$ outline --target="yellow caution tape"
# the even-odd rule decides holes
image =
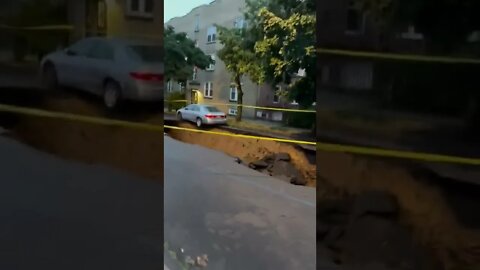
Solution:
[[[153,131],[159,131],[163,132],[165,128],[194,132],[236,137],[281,142],[315,145],[317,143],[313,142],[275,138],[237,134],[222,132],[218,132],[178,127],[166,125],[162,126],[143,123],[137,123],[126,121],[116,120],[97,117],[85,116],[75,114],[49,111],[37,109],[13,106],[11,105],[0,104],[0,111],[8,112],[32,116],[38,117],[58,119],[79,122],[111,126],[115,126]]]
[[[74,28],[74,26],[70,25],[51,25],[39,26],[19,27],[0,24],[0,28],[15,30],[30,30],[34,31],[37,30],[43,31],[50,30],[63,30],[72,31]]]
[[[309,145],[315,145],[318,143],[314,142],[297,140],[285,139],[277,138],[265,137],[249,135],[237,134],[224,132],[220,132],[204,130],[188,128],[178,127],[176,126],[164,125],[165,128],[192,132],[209,134],[216,135],[226,136],[242,138],[253,139],[269,141],[272,141],[288,143],[302,144]]]
[[[23,27],[13,26],[2,24],[0,24],[0,28],[12,30],[38,31],[56,31],[60,30],[65,31],[72,31],[76,28],[72,25],[53,25],[33,26]],[[103,36],[114,37],[137,38],[160,39],[163,37],[160,33],[158,35],[138,34],[121,33],[117,34],[100,31],[90,31],[88,30],[84,33]]]
[[[97,117],[85,116],[74,114],[58,112],[55,112],[37,109],[20,107],[10,105],[0,104],[0,111],[8,112],[38,117],[47,118],[59,119],[93,124],[124,127],[147,130],[154,131],[163,131],[163,127],[156,125],[141,123],[137,123],[126,121],[116,120]]]
[[[321,54],[333,55],[342,56],[359,57],[364,58],[373,58],[391,60],[413,61],[426,62],[433,62],[451,64],[480,64],[480,59],[456,58],[452,57],[430,56],[419,55],[405,54],[385,53],[371,52],[359,51],[341,50],[335,49],[317,48],[317,52]]]
[[[355,146],[323,143],[319,142],[317,145],[317,149],[322,151],[335,152],[341,152],[355,154],[374,156],[396,158],[415,160],[433,162],[446,163],[450,163],[468,165],[480,165],[480,159],[473,158],[469,158],[428,153],[414,152],[395,150],[366,147]]]
[[[165,102],[170,103],[185,103],[189,101],[187,100],[165,100]]]
[[[252,139],[309,145],[316,145],[317,150],[332,152],[341,152],[355,154],[406,159],[433,162],[449,163],[469,165],[480,165],[480,159],[425,153],[365,147],[335,144],[276,138],[237,134],[232,133],[203,130],[165,125],[161,126],[157,125],[142,123],[137,123],[126,121],[79,115],[69,113],[55,112],[37,109],[20,107],[4,104],[0,104],[0,111],[45,118],[59,119],[78,122],[110,126],[114,126],[153,131],[164,132],[164,128],[200,133],[225,136]]]
[[[277,111],[297,112],[312,113],[316,113],[316,111],[314,110],[291,109],[285,108],[265,107],[260,106],[256,106],[240,104],[236,104],[218,103],[203,103],[207,105],[220,106],[231,106],[248,108],[259,109]],[[174,103],[182,103],[189,102],[186,100],[173,100],[171,101],[167,101],[165,102]]]

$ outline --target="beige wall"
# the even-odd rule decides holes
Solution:
[[[108,35],[115,36],[137,38],[147,38],[162,41],[163,39],[163,0],[155,0],[154,5],[154,15],[153,19],[149,19],[133,17],[127,15],[126,10],[127,0],[106,0],[107,4],[107,31]]]
[[[185,32],[193,40],[197,40],[199,48],[207,54],[215,54],[216,65],[214,71],[200,71],[198,75],[198,80],[203,92],[203,86],[206,81],[213,81],[213,99],[204,98],[206,102],[217,103],[236,104],[229,101],[230,87],[232,79],[224,64],[219,58],[217,53],[221,48],[217,32],[217,42],[213,43],[207,43],[207,29],[212,25],[216,24],[231,28],[234,27],[234,23],[235,19],[242,17],[245,6],[245,0],[215,0],[211,4],[199,6],[183,17],[174,18],[166,24],[174,27],[176,32]],[[246,78],[243,80],[244,98],[244,104],[249,105],[257,105],[259,96],[259,87]],[[244,108],[244,117],[255,117],[255,109]],[[228,112],[229,107],[235,110],[236,106],[217,106],[222,110]],[[195,32],[196,20],[197,14],[199,21],[199,31]]]
[[[148,38],[163,41],[163,0],[155,0],[154,5],[155,5],[153,18],[149,19],[128,16],[125,11],[126,11],[127,0],[97,0],[106,2],[106,34],[112,36],[138,38]],[[87,32],[86,25],[87,20],[86,15],[88,13],[86,7],[86,0],[69,0],[68,12],[69,14],[69,21],[76,27],[72,34],[72,40],[77,40],[86,36]],[[93,14],[94,18],[97,14]],[[89,29],[87,30],[91,31],[94,29]]]

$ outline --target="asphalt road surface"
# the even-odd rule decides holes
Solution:
[[[84,165],[58,159],[50,155],[39,152],[5,137],[0,137],[0,269],[19,270],[27,269],[74,270],[96,269],[100,270],[111,269],[161,269],[163,253],[163,216],[163,187],[159,184],[131,176],[104,167],[92,165]]]
[[[201,147],[176,141],[166,136],[164,157],[165,191],[165,240],[173,252],[184,249],[184,256],[196,257],[205,254],[209,257],[208,270],[262,269],[291,270],[316,270],[316,224],[315,189],[295,186],[254,171],[242,165],[235,163],[234,159],[224,154]],[[173,270],[179,266],[172,265],[175,261],[166,254],[165,263]]]

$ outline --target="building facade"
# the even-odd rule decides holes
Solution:
[[[163,38],[163,0],[69,0],[68,9],[69,21],[74,27],[71,39],[76,40],[88,36],[111,36],[133,38],[144,38],[153,39],[161,41]]]
[[[201,95],[202,102],[214,104],[220,109],[233,116],[237,114],[237,103],[238,97],[237,90],[233,83],[232,76],[227,70],[224,63],[218,58],[218,52],[222,47],[218,39],[218,33],[215,25],[220,25],[227,28],[242,27],[246,27],[246,22],[243,17],[243,11],[246,6],[245,0],[216,0],[209,4],[196,7],[190,12],[184,16],[173,18],[165,24],[174,27],[175,32],[184,32],[191,39],[195,42],[196,46],[213,59],[215,63],[205,70],[195,70],[192,78],[187,89],[188,100],[191,93],[194,95]],[[268,85],[257,85],[247,78],[243,78],[242,85],[244,94],[243,99],[243,104],[253,106],[276,107],[283,107],[288,104],[284,102],[276,95],[276,91]],[[281,111],[264,110],[245,107],[243,109],[243,115],[248,118],[259,118],[276,121],[282,121],[283,115]],[[166,87],[167,91],[175,91],[182,90],[180,86],[173,82],[168,82]]]
[[[424,52],[425,48],[425,41],[423,35],[415,31],[415,27],[407,25],[398,28],[394,32],[383,36],[378,27],[371,18],[357,7],[352,0],[326,0],[317,2],[318,25],[317,40],[319,47],[324,48],[349,50],[358,51],[380,51],[387,52],[420,54]],[[369,59],[365,59],[348,57],[335,57],[321,56],[319,66],[319,83],[325,88],[356,92],[367,92],[374,87],[375,79],[375,63]]]

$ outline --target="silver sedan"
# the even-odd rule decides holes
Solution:
[[[50,89],[55,89],[61,86],[70,87],[89,92],[102,97],[105,105],[108,109],[116,109],[124,100],[145,101],[161,101],[163,97],[164,80],[163,49],[157,42],[147,41],[137,41],[125,39],[96,37],[82,39],[65,50],[51,53],[42,59],[40,72],[44,86]]]
[[[177,113],[177,117],[180,121],[184,120],[189,121],[196,123],[197,127],[201,127],[203,125],[223,125],[227,123],[227,119],[226,114],[215,107],[210,105],[200,104],[192,104],[178,110]]]

